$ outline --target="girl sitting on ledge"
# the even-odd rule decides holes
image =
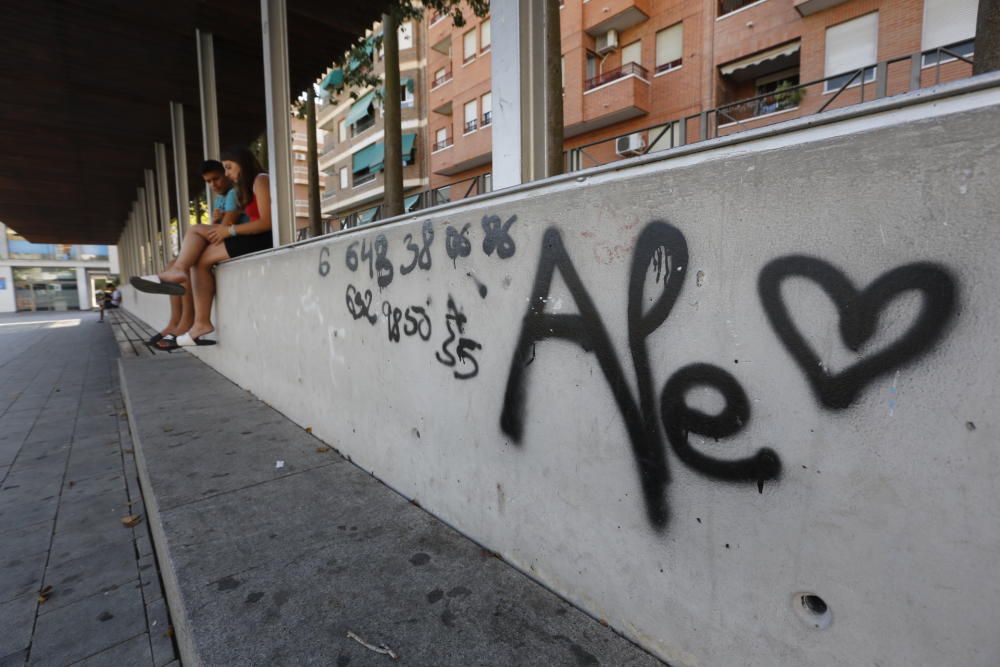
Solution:
[[[221,156],[226,175],[236,186],[238,201],[250,221],[228,225],[194,225],[188,229],[177,258],[169,268],[157,275],[159,282],[134,277],[129,281],[139,291],[158,294],[181,295],[193,287],[194,303],[194,320],[190,329],[176,340],[177,346],[214,345],[218,341],[205,337],[215,330],[210,318],[215,292],[215,281],[212,269],[220,261],[271,248],[273,244],[270,204],[269,176],[262,170],[255,156],[246,148],[238,147],[224,151]],[[189,270],[193,284],[189,284]]]

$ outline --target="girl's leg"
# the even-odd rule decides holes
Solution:
[[[205,236],[208,227],[198,225],[189,227],[185,235],[183,243],[179,253],[173,264],[158,275],[161,281],[170,283],[183,284],[188,283],[188,271],[195,265],[205,249],[211,245]]]
[[[214,327],[211,321],[211,311],[215,293],[215,281],[212,269],[218,262],[228,259],[229,255],[224,244],[215,244],[207,247],[192,270],[194,289],[194,322],[188,333],[195,338],[214,331]]]

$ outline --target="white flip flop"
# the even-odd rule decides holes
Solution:
[[[176,344],[181,347],[207,346],[216,345],[218,341],[213,339],[208,339],[203,337],[211,334],[207,334],[197,337],[193,337],[188,334],[184,334],[176,338]]]

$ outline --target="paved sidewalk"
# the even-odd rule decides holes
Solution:
[[[0,316],[0,667],[31,665],[68,665],[161,666],[176,662],[176,656],[146,520],[133,528],[124,527],[120,518],[130,514],[145,515],[136,478],[134,458],[118,385],[117,363],[118,349],[108,323],[99,324],[95,313],[66,312],[51,314],[28,313]],[[51,586],[42,603],[39,593]]]
[[[142,482],[182,658],[189,665],[386,666],[394,660],[374,649],[393,650],[402,665],[445,667],[545,665],[654,667],[661,662],[406,500],[292,422],[191,355],[160,355],[146,359],[122,359],[123,392],[128,405]]]

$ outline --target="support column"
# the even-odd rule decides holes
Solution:
[[[163,143],[154,143],[154,150],[156,162],[157,202],[159,217],[162,226],[163,248],[162,258],[165,266],[173,260],[173,235],[170,225],[170,212],[169,191],[167,171],[166,148]]]
[[[205,160],[212,159],[219,159],[220,149],[217,96],[214,55],[214,42],[212,33],[196,30],[197,54],[199,73],[201,116],[203,139],[203,156]],[[212,221],[212,194],[209,186],[206,186],[206,196],[208,211],[208,220]]]
[[[492,86],[493,100],[492,123],[493,153],[493,189],[501,189],[545,176],[544,33],[544,0],[511,0],[491,4],[492,54]]]
[[[176,191],[178,219],[178,236],[179,244],[183,242],[185,232],[190,221],[186,146],[183,105],[180,103],[170,102],[174,173]]]
[[[382,16],[384,67],[384,84],[383,107],[384,129],[384,178],[383,219],[403,214],[403,179],[400,92],[399,57],[397,23],[391,9]]]
[[[85,267],[75,267],[76,279],[79,308],[82,311],[91,309],[89,283],[87,276]]]
[[[143,275],[149,275],[155,272],[151,260],[151,256],[150,229],[146,213],[146,192],[144,187],[137,188],[137,198],[135,206],[135,214],[137,223],[141,236],[141,246],[143,270]]]
[[[292,168],[291,155],[290,102],[286,0],[261,0],[265,94],[267,127],[268,170],[270,183],[272,228],[275,247],[291,243],[294,239],[294,221]]]
[[[7,236],[7,228],[5,224],[0,221],[0,259],[5,259],[9,258],[9,252]]]
[[[320,180],[318,164],[317,116],[314,91],[310,85],[307,95],[306,107],[307,111],[307,157],[309,220],[309,227],[310,237],[316,237],[323,234],[320,193]]]
[[[145,207],[147,223],[150,231],[151,255],[151,262],[154,272],[159,272],[162,268],[160,264],[162,255],[161,246],[161,239],[156,202],[156,193],[155,174],[152,169],[145,169],[144,173],[145,181]]]

